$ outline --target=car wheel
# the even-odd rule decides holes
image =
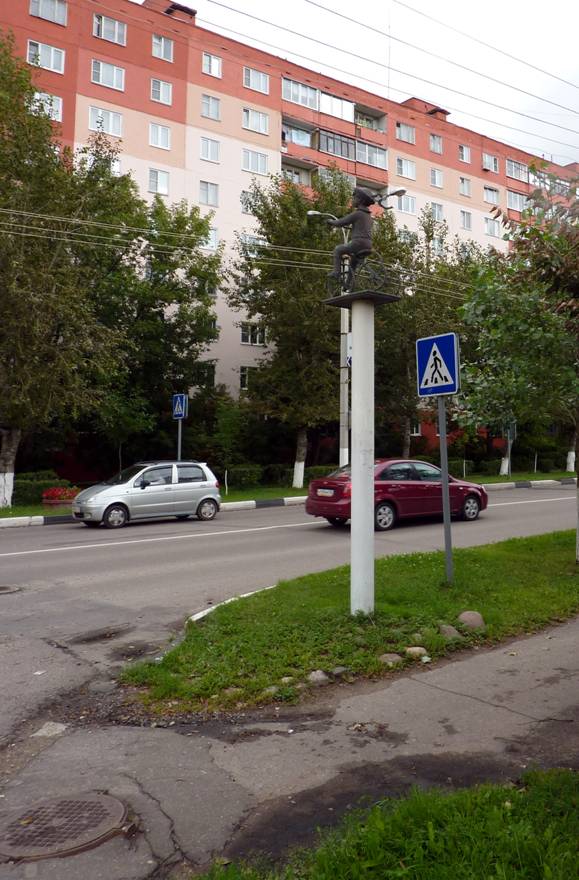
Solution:
[[[392,504],[388,502],[382,502],[375,507],[375,531],[386,531],[391,529],[394,527],[396,520],[396,512]]]
[[[468,495],[464,502],[462,510],[462,518],[467,521],[475,521],[479,515],[481,507],[479,499],[473,495]]]
[[[83,521],[83,523],[86,527],[93,528],[97,528],[100,526],[100,522],[92,521]]]
[[[188,519],[190,515],[188,514],[184,514],[180,515],[177,515],[176,518],[178,520],[186,520]]]
[[[215,518],[218,511],[218,504],[212,499],[204,499],[199,506],[197,510],[197,517],[203,521],[209,521]]]
[[[103,516],[103,522],[106,527],[110,529],[121,528],[128,522],[128,511],[122,504],[112,504],[105,512]]]
[[[326,517],[329,524],[335,527],[340,527],[344,526],[347,522],[347,518],[343,517]]]

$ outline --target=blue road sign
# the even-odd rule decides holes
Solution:
[[[172,395],[172,417],[176,420],[181,420],[187,418],[188,408],[188,396],[185,394],[178,393]]]
[[[454,394],[458,392],[460,385],[459,341],[456,333],[448,333],[436,336],[418,339],[416,343],[417,375],[418,395],[422,397],[429,397]]]

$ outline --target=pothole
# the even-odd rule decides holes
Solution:
[[[131,631],[135,628],[128,623],[114,626],[109,626],[87,631],[67,640],[69,644],[87,644],[114,639]]]
[[[109,795],[88,792],[62,798],[39,801],[29,808],[13,811],[0,818],[0,859],[6,861],[21,861],[28,862],[48,858],[69,856],[97,846],[115,835],[126,831],[127,808],[121,801]]]
[[[10,594],[19,592],[23,589],[21,587],[14,585],[0,585],[0,595],[6,594]]]

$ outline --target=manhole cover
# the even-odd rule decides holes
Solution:
[[[116,834],[121,833],[126,816],[126,807],[114,797],[97,793],[84,793],[63,798],[40,801],[27,810],[15,811],[0,817],[0,856],[3,860],[30,861],[47,858],[68,856],[87,849],[93,848]]]
[[[13,585],[0,585],[0,595],[5,594],[15,593],[21,591],[21,587]]]

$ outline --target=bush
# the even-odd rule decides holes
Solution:
[[[16,473],[15,479],[19,481],[33,482],[50,480],[58,482],[59,478],[55,471],[51,470],[42,470],[44,471]]]
[[[324,466],[314,466],[305,468],[304,475],[304,483],[308,482],[314,479],[322,478],[327,476],[338,468],[338,465],[326,465]]]
[[[470,474],[474,471],[474,462],[470,460],[465,460],[461,458],[449,458],[448,462],[449,472],[452,476],[462,479]]]
[[[286,464],[271,464],[264,466],[262,480],[265,485],[282,486],[291,486],[293,470]]]
[[[262,481],[263,473],[263,467],[259,465],[241,465],[232,467],[227,470],[228,482],[229,487],[234,488],[244,488],[257,486]]]
[[[22,480],[18,477],[14,482],[13,505],[18,505],[37,504],[41,503],[44,491],[54,487],[61,487],[70,488],[70,483],[65,480]]]
[[[417,456],[413,456],[413,460],[420,461],[432,464],[437,464],[435,457],[426,455],[415,455]]]
[[[493,459],[489,460],[485,460],[478,463],[478,472],[482,474],[489,475],[498,475],[500,470],[500,459]]]
[[[538,470],[542,472],[547,473],[556,469],[556,463],[554,458],[548,457],[539,457],[538,462]]]

